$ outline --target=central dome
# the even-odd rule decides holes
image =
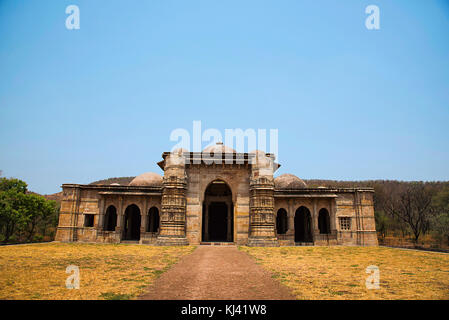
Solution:
[[[224,145],[223,144],[222,142],[218,142],[214,145],[212,145],[205,148],[202,152],[205,153],[235,153],[237,152],[233,149]]]
[[[303,180],[292,174],[283,174],[278,177],[274,179],[276,189],[298,189],[307,188],[306,184]]]
[[[148,172],[140,175],[134,178],[129,184],[129,186],[161,186],[162,184],[162,180],[163,180],[162,176],[156,173],[152,172]]]

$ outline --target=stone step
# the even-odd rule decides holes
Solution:
[[[205,245],[222,246],[235,246],[235,243],[233,242],[200,242],[200,245]]]
[[[137,240],[121,240],[120,243],[129,244],[138,244],[141,243]]]
[[[312,242],[295,242],[295,246],[314,246],[314,243]]]

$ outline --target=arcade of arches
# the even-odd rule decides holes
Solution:
[[[292,174],[285,173],[275,177],[275,173],[281,164],[276,163],[275,155],[256,150],[248,153],[239,153],[221,143],[209,146],[201,152],[192,152],[182,149],[162,153],[162,160],[156,163],[162,169],[163,174],[152,172],[143,173],[125,184],[64,184],[58,225],[55,240],[62,241],[107,242],[112,243],[128,242],[161,245],[197,245],[203,243],[222,242],[253,246],[332,245],[377,245],[373,203],[374,190],[370,188],[349,188],[309,187],[303,180]]]

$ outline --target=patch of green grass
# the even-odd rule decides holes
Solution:
[[[164,270],[153,270],[153,274],[157,277],[158,277],[166,271]]]
[[[106,300],[128,300],[132,298],[134,296],[130,294],[119,294],[111,292],[107,292],[105,293],[101,293],[100,297]]]

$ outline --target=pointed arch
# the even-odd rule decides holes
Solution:
[[[103,230],[106,231],[115,231],[116,226],[117,222],[117,211],[115,207],[116,206],[111,205],[107,208],[104,221],[104,226]]]
[[[287,232],[288,228],[287,212],[284,208],[280,208],[277,212],[276,219],[276,228],[277,234],[284,234]]]
[[[146,231],[149,232],[156,233],[159,231],[160,219],[159,211],[157,207],[152,207],[149,209],[148,216],[148,221]]]
[[[321,234],[329,234],[330,232],[330,218],[328,210],[326,208],[322,208],[321,210],[320,208],[318,219],[318,225],[320,233]]]
[[[312,223],[310,210],[306,206],[301,206],[296,210],[295,215],[294,221],[295,231],[295,242],[313,242],[312,231]]]
[[[133,203],[126,208],[124,217],[123,240],[140,240],[140,235],[141,217],[140,210],[138,206]]]

